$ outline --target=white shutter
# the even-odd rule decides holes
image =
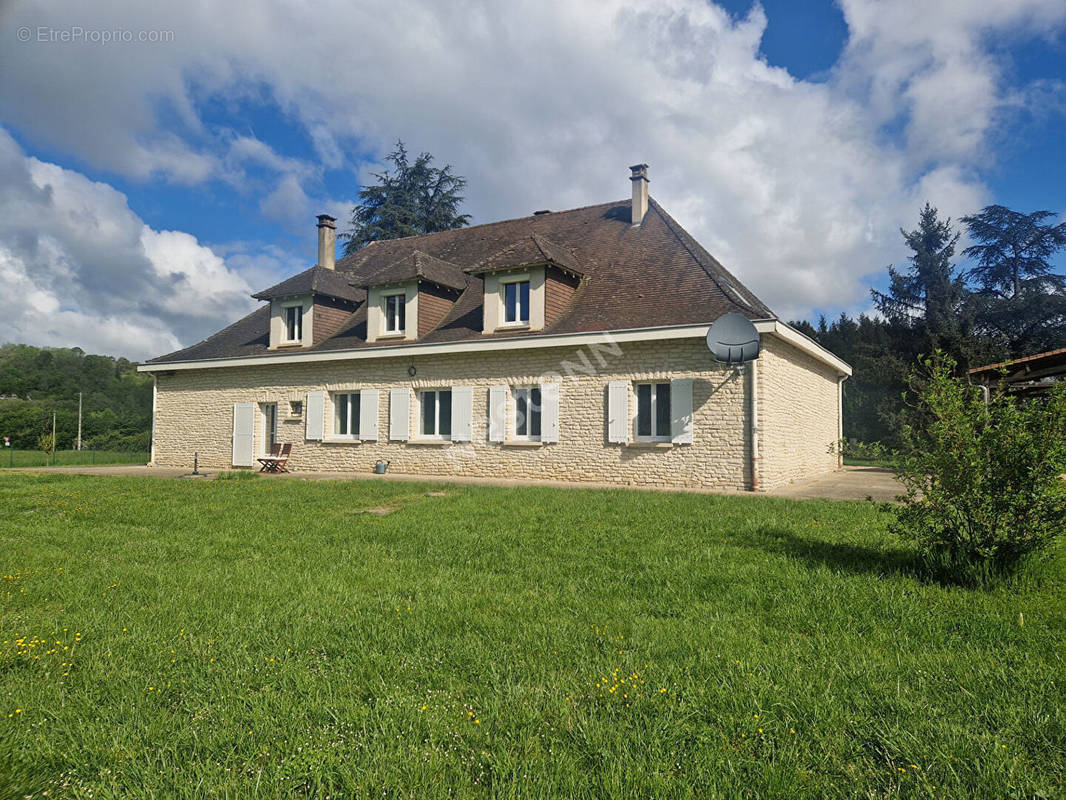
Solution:
[[[540,385],[541,395],[541,441],[545,443],[556,443],[559,439],[558,412],[559,406],[559,383],[546,383]]]
[[[473,387],[457,386],[451,389],[452,400],[451,411],[451,441],[466,442],[472,441],[473,405]]]
[[[494,386],[489,388],[489,407],[488,438],[489,442],[504,442],[506,434],[506,412],[507,386]]]
[[[254,466],[254,437],[255,403],[234,403],[233,411],[232,466]]]
[[[613,443],[624,443],[628,441],[629,417],[629,383],[625,381],[610,381],[608,388],[608,442]]]
[[[308,392],[306,398],[305,423],[305,440],[310,441],[323,441],[324,435],[325,392]]]
[[[670,401],[671,405],[671,436],[674,444],[691,444],[693,440],[693,412],[692,379],[673,379],[671,383]]]
[[[390,424],[389,439],[396,441],[408,441],[410,434],[410,389],[391,389],[390,394],[390,405],[389,414]]]
[[[365,389],[360,391],[359,438],[364,441],[377,441],[378,437],[379,389]]]

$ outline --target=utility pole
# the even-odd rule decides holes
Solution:
[[[80,452],[82,449],[82,399],[83,393],[79,391],[79,400],[78,423],[77,441],[76,450]]]

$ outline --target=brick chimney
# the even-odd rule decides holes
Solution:
[[[639,164],[630,167],[631,171],[632,192],[631,219],[633,227],[641,225],[649,206],[648,180],[648,164]]]
[[[330,215],[322,214],[317,216],[318,222],[318,266],[330,269],[335,269],[335,246],[336,236],[335,225],[336,219]]]

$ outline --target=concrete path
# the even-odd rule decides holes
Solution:
[[[799,481],[776,488],[769,493],[774,496],[798,499],[871,500],[878,502],[890,502],[904,492],[903,488],[895,479],[891,471],[883,468],[863,466],[848,466],[838,471]]]
[[[796,499],[811,499],[892,501],[903,490],[888,470],[871,467],[845,467],[841,470],[779,487],[767,493],[771,496]],[[299,471],[281,475],[264,475],[264,479],[336,480],[379,480],[405,482],[447,482],[452,484],[509,487],[527,487],[634,489],[644,488],[604,483],[481,478],[443,475],[438,476],[391,473],[383,476],[369,473]],[[22,472],[97,475],[124,477],[178,478],[195,480],[188,469],[155,467],[140,465],[107,465],[103,466],[82,466],[0,469],[0,474]],[[660,490],[708,494],[746,494],[750,493],[689,487],[665,487]],[[220,470],[205,467],[203,479],[213,479]]]

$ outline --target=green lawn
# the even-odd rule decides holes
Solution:
[[[131,451],[94,451],[90,448],[81,451],[69,450],[60,450],[55,453],[55,466],[75,466],[97,464],[146,464],[150,458],[149,452]],[[0,468],[49,466],[53,465],[53,455],[39,450],[27,450],[8,448],[0,448]]]
[[[874,458],[863,458],[851,456],[844,456],[843,461],[844,465],[849,466],[869,466],[883,468],[890,468],[891,464],[887,460]]]
[[[506,489],[377,482],[309,482],[273,479],[210,482],[9,474],[0,478],[0,797],[351,797],[714,798],[1057,798],[1066,779],[1066,622],[1061,551],[1031,581],[989,592],[942,588],[911,577],[905,547],[885,533],[886,515],[872,504],[590,490]]]

